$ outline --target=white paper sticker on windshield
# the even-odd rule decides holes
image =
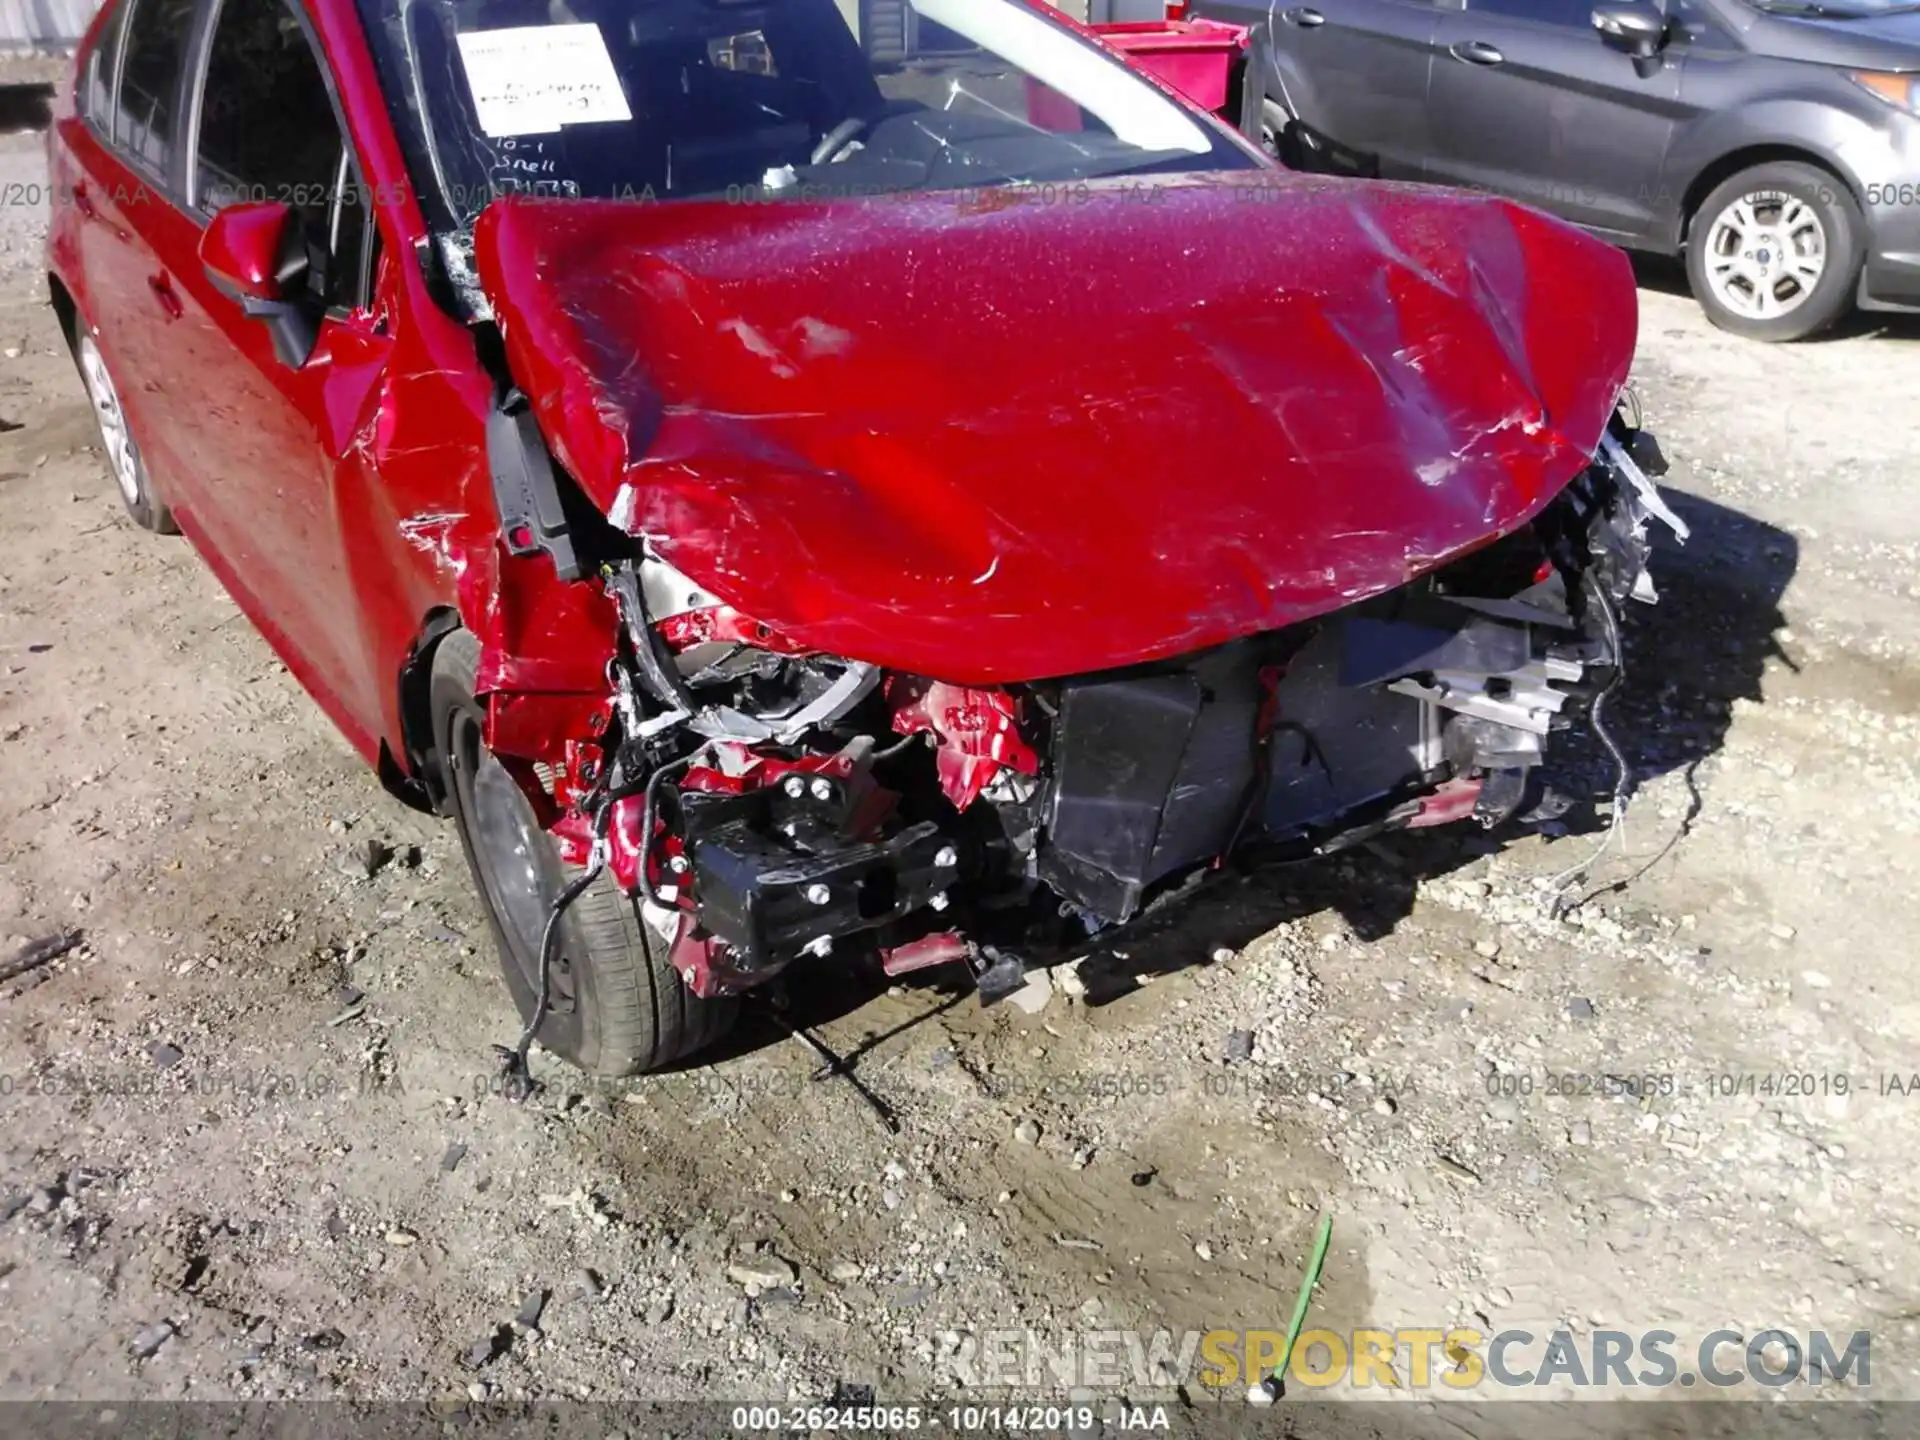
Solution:
[[[598,26],[590,23],[505,28],[461,33],[456,38],[482,130],[494,138],[559,131],[561,125],[631,120],[631,113]]]

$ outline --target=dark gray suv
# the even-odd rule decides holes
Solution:
[[[1693,292],[1718,326],[1763,340],[1796,340],[1828,326],[1851,308],[1920,310],[1920,4],[1882,0],[1396,0],[1206,0],[1196,9],[1255,29],[1250,76],[1263,86],[1269,130],[1288,164],[1494,190],[1568,219],[1628,249],[1685,256]]]

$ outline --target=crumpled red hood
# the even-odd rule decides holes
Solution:
[[[1502,201],[1394,185],[1261,173],[1010,201],[1005,191],[759,205],[502,199],[480,217],[476,260],[514,369],[557,456],[600,506],[690,578],[804,645],[958,682],[1006,682],[1077,673],[1167,656],[1303,620],[1390,588],[1526,521],[1587,464],[1630,368],[1637,302],[1625,257],[1553,220]]]

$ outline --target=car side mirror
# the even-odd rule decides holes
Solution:
[[[277,202],[246,202],[224,207],[212,217],[199,245],[199,258],[210,281],[224,294],[238,302],[246,316],[266,321],[279,359],[292,368],[300,368],[311,354],[319,331],[311,306],[289,297],[304,278],[309,264],[297,219],[288,205]]]
[[[1591,13],[1591,23],[1606,44],[1639,60],[1648,60],[1657,55],[1667,42],[1668,24],[1666,16],[1654,6],[1641,0],[1616,0],[1616,2],[1598,6]]]

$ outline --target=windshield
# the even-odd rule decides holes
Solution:
[[[358,0],[429,222],[444,235],[466,231],[492,197],[510,192],[663,201],[695,197],[753,199],[1068,181],[1150,171],[1239,168],[1255,162],[1107,53],[1020,0]]]

